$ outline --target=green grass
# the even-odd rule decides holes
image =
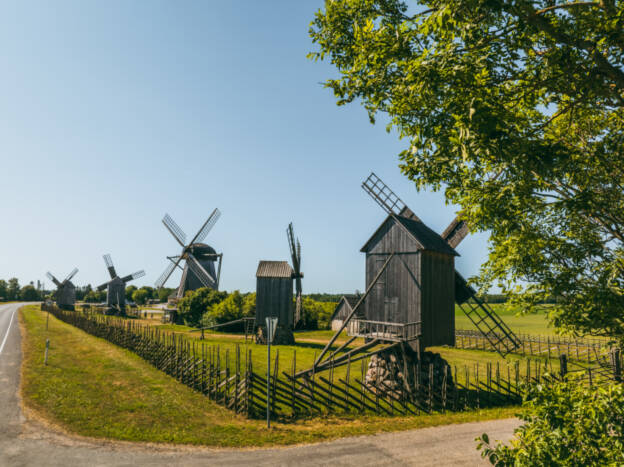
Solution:
[[[491,304],[491,306],[496,313],[514,332],[519,333],[547,335],[556,335],[556,329],[549,326],[547,315],[547,306],[543,307],[536,313],[521,315],[518,307],[502,304]],[[456,321],[456,329],[467,330],[476,329],[474,325],[459,307],[456,307],[455,315]]]
[[[122,440],[193,444],[199,445],[231,447],[285,445],[334,439],[340,437],[410,429],[438,425],[510,417],[516,412],[515,408],[494,409],[466,412],[388,418],[374,416],[313,418],[292,423],[275,423],[271,430],[267,430],[262,421],[246,419],[227,410],[154,368],[134,354],[85,333],[50,316],[49,331],[45,331],[45,314],[39,311],[38,306],[26,306],[20,314],[23,353],[21,394],[25,405],[50,421],[73,433],[84,436]],[[42,364],[46,337],[51,343],[48,366]],[[313,350],[301,350],[301,354],[309,356]],[[259,360],[265,352],[257,351]]]

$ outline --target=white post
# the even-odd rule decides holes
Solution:
[[[271,370],[270,349],[271,343],[274,337],[277,325],[278,318],[272,317],[266,317],[267,335],[267,397],[266,396],[267,404],[266,412],[267,420],[267,428],[270,428],[270,378]]]

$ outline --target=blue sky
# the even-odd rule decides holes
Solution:
[[[442,193],[419,193],[399,172],[397,155],[407,143],[386,132],[383,125],[371,126],[362,106],[336,107],[334,97],[320,82],[336,74],[329,63],[308,61],[306,55],[313,47],[308,35],[309,24],[322,1],[222,2],[109,1],[3,2],[0,6],[0,141],[3,175],[1,181],[0,278],[17,277],[22,281],[44,279],[47,269],[62,277],[77,266],[76,284],[99,284],[107,279],[102,254],[110,253],[120,274],[144,268],[148,275],[137,282],[152,285],[166,266],[166,255],[178,254],[179,247],[160,222],[167,211],[191,237],[216,206],[223,214],[206,241],[224,254],[222,289],[247,291],[255,289],[255,272],[259,259],[289,260],[285,228],[291,220],[301,241],[305,292],[346,292],[364,288],[364,259],[359,250],[385,216],[359,186],[371,170],[377,172],[429,226],[440,232],[452,220],[454,208],[445,204]],[[457,268],[466,275],[475,275],[487,252],[485,235],[473,235],[460,244]],[[167,285],[177,285],[175,275]]]

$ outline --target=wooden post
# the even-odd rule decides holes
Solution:
[[[611,354],[614,371],[614,377],[615,381],[619,382],[623,381],[622,380],[621,357],[619,348],[613,349]]]
[[[442,393],[442,408],[443,412],[446,412],[447,398],[447,387],[448,367],[445,363],[444,366],[443,376]]]
[[[429,391],[428,398],[428,405],[429,413],[431,413],[433,408],[433,386],[434,372],[434,368],[432,363],[430,363],[429,366],[429,376],[428,387]]]
[[[564,353],[559,356],[560,360],[560,375],[562,380],[565,379],[567,372],[567,357]]]
[[[50,342],[49,339],[46,339],[45,349],[44,358],[44,365],[47,365],[48,357],[49,346]]]
[[[296,385],[295,387],[296,382],[295,378],[296,366],[296,349],[294,349],[293,352],[292,373],[291,382],[291,408],[292,416],[295,417],[296,415],[296,406],[295,401]]]

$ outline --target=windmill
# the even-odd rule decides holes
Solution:
[[[468,227],[461,218],[456,216],[440,236],[426,225],[376,174],[371,173],[361,186],[387,214],[386,218],[361,249],[366,255],[366,292],[361,296],[309,370],[298,372],[297,377],[344,364],[354,355],[371,349],[377,345],[398,346],[404,350],[408,346],[420,356],[426,347],[441,345],[455,345],[455,304],[461,309],[497,351],[504,356],[519,346],[519,340],[488,304],[480,300],[475,291],[455,269],[454,260],[458,254],[455,250],[468,233]],[[340,356],[338,350],[325,356],[340,334],[346,328],[353,339],[360,337],[365,338],[365,344]],[[338,349],[344,351],[344,345]]]
[[[294,271],[292,276],[295,281],[295,291],[296,295],[293,325],[297,326],[301,319],[302,301],[302,285],[301,280],[303,277],[303,273],[301,273],[301,246],[298,238],[295,240],[292,221],[287,228],[287,236],[291,255],[292,267]]]
[[[106,304],[110,309],[114,309],[121,313],[125,313],[125,292],[126,284],[132,280],[145,276],[145,272],[141,270],[129,275],[120,278],[117,274],[109,254],[105,254],[103,257],[108,271],[111,278],[111,280],[97,287],[97,291],[107,290]]]
[[[209,287],[218,291],[223,253],[219,254],[209,245],[202,243],[221,215],[219,210],[215,209],[190,242],[186,243],[186,235],[167,213],[162,220],[163,224],[182,248],[180,255],[166,257],[170,262],[155,284],[156,288],[162,288],[176,268],[182,269],[182,277],[177,292],[177,299],[182,298],[186,290],[193,290],[203,287]],[[184,267],[180,266],[181,261],[185,261]],[[215,261],[219,262],[215,269]]]
[[[47,276],[57,287],[55,294],[56,303],[59,308],[70,310],[74,310],[75,300],[75,286],[71,281],[78,271],[76,267],[62,282],[58,281],[54,275],[50,272],[47,272]]]
[[[273,317],[278,319],[276,332],[273,343],[280,345],[289,345],[294,344],[293,330],[301,317],[301,280],[304,274],[300,272],[301,258],[301,247],[299,241],[295,238],[292,223],[287,227],[287,234],[292,260],[292,266],[286,261],[272,261],[260,260],[256,274],[257,285],[256,290],[256,307],[255,326],[259,331],[257,338],[257,343],[264,343],[265,337],[266,317]],[[296,297],[294,311],[293,308],[293,280],[295,284]]]

